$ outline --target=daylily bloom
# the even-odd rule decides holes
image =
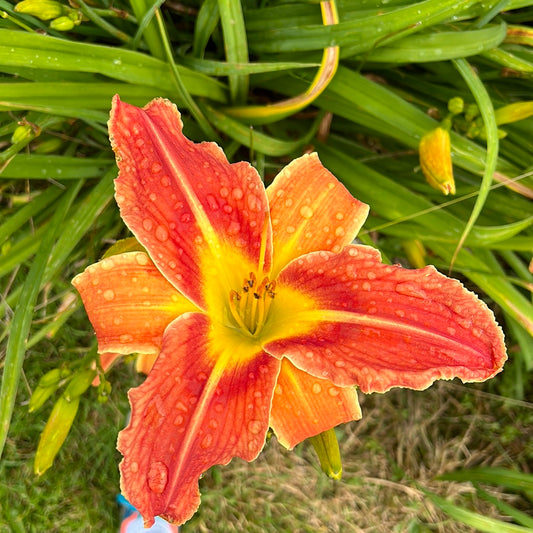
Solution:
[[[148,527],[156,514],[178,524],[190,519],[200,503],[198,478],[214,464],[226,464],[235,456],[251,461],[261,452],[269,426],[283,445],[290,448],[339,424],[361,418],[355,386],[366,392],[383,392],[396,386],[424,389],[437,379],[459,377],[464,381],[482,381],[499,372],[506,358],[502,332],[488,307],[456,281],[443,276],[430,266],[418,271],[382,264],[378,250],[351,244],[367,215],[369,207],[353,198],[344,186],[322,166],[316,154],[304,155],[283,169],[266,191],[256,171],[247,163],[229,164],[220,148],[213,143],[195,144],[183,136],[179,111],[168,100],[156,99],[141,110],[114,98],[109,128],[120,172],[116,182],[116,198],[123,220],[146,251],[124,253],[102,259],[74,279],[95,330],[101,354],[159,354],[145,382],[129,392],[132,411],[130,425],[119,434],[118,447],[124,457],[120,467],[123,493],[141,512]]]

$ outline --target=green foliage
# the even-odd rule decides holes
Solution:
[[[90,327],[70,285],[70,278],[101,256],[109,245],[126,235],[112,200],[116,168],[105,130],[112,95],[118,93],[124,101],[141,106],[157,95],[173,99],[184,113],[186,133],[195,140],[216,139],[233,160],[252,159],[268,183],[284,163],[313,145],[326,166],[342,180],[354,195],[371,206],[371,214],[359,238],[378,247],[389,260],[407,262],[404,249],[418,248],[416,258],[456,275],[485,298],[505,330],[510,360],[503,374],[488,385],[493,392],[520,401],[528,400],[533,362],[533,275],[528,268],[533,249],[533,176],[533,117],[529,115],[533,66],[532,32],[533,2],[526,0],[495,1],[389,0],[338,1],[339,24],[323,25],[317,2],[207,0],[165,4],[148,0],[77,2],[48,1],[40,7],[29,1],[17,10],[14,2],[0,0],[0,291],[2,389],[0,396],[0,449],[11,438],[24,440],[25,421],[30,420],[34,441],[23,445],[34,451],[44,423],[40,418],[68,378],[48,384],[38,381],[47,372],[66,368],[90,346]],[[265,106],[305,93],[313,83],[324,47],[340,46],[340,64],[332,81],[304,112],[262,125],[231,113],[232,107]],[[444,120],[449,121],[457,197],[451,199],[430,188],[419,171],[417,151],[420,139]],[[115,412],[115,428],[87,431],[88,448],[66,451],[61,468],[70,461],[90,461],[92,447],[111,448],[123,417]],[[13,490],[24,487],[32,509],[45,497],[59,498],[52,471],[34,486],[23,476],[15,478]],[[432,502],[458,520],[475,520],[466,510],[435,494]],[[88,389],[78,408],[84,417],[90,410],[85,398],[118,398],[105,380],[99,395]],[[23,375],[33,395],[31,416],[19,404],[29,401],[30,393],[19,386]],[[13,532],[24,528],[15,512],[5,516]],[[108,470],[117,459],[112,451],[104,455]],[[46,354],[47,365],[31,356],[33,350]],[[464,103],[449,116],[448,102]],[[321,128],[327,117],[333,117],[326,136]],[[506,491],[515,489],[499,477],[498,486]],[[499,457],[489,457],[483,464],[500,464]],[[408,530],[422,531],[413,520]],[[81,431],[75,420],[70,433]],[[111,407],[98,405],[96,414]],[[512,517],[509,507],[499,511]],[[126,409],[123,389],[121,408]]]

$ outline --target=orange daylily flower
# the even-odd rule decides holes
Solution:
[[[120,467],[123,493],[141,512],[148,527],[156,514],[178,524],[190,519],[200,503],[198,479],[211,465],[228,463],[235,456],[251,461],[261,452],[269,426],[282,444],[290,449],[303,440],[361,416],[355,386],[366,392],[383,392],[396,386],[424,389],[437,379],[458,377],[465,381],[483,381],[499,372],[506,358],[502,332],[488,307],[456,281],[439,274],[432,266],[417,271],[381,264],[379,252],[369,247],[351,244],[368,213],[368,207],[352,197],[342,184],[322,166],[316,154],[304,155],[287,166],[266,190],[255,170],[247,163],[229,164],[220,148],[213,143],[195,144],[183,136],[179,111],[168,100],[156,99],[141,110],[114,98],[109,128],[120,172],[116,182],[116,198],[123,220],[148,253],[137,251],[105,258],[74,279],[96,332],[101,353],[159,355],[145,382],[129,392],[132,414],[128,427],[119,434],[118,447],[124,457]]]

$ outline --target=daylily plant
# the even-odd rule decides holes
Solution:
[[[281,444],[290,449],[303,440],[361,416],[355,386],[363,392],[384,392],[393,387],[427,388],[435,379],[459,377],[464,381],[483,381],[500,371],[506,358],[502,332],[487,306],[455,280],[442,276],[431,266],[417,271],[381,263],[377,250],[352,243],[368,212],[368,206],[353,198],[344,186],[320,164],[317,154],[303,155],[283,169],[266,191],[257,172],[247,163],[229,164],[222,150],[214,143],[195,144],[183,136],[179,111],[168,100],[156,99],[141,109],[114,99],[109,128],[120,172],[116,182],[116,198],[123,220],[145,250],[109,256],[85,270],[72,281],[80,293],[97,335],[100,353],[158,355],[146,381],[130,391],[131,421],[119,436],[118,447],[124,457],[120,467],[122,492],[141,512],[148,527],[157,514],[179,525],[191,518],[200,503],[198,478],[214,464],[226,464],[235,456],[251,461],[261,452],[269,426]]]

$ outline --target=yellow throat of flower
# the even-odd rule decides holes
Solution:
[[[231,290],[229,296],[229,308],[233,319],[238,327],[254,336],[258,335],[265,323],[271,303],[275,296],[275,291],[276,281],[266,277],[259,283],[254,273],[250,272],[248,278],[244,280],[242,287],[239,291]]]

